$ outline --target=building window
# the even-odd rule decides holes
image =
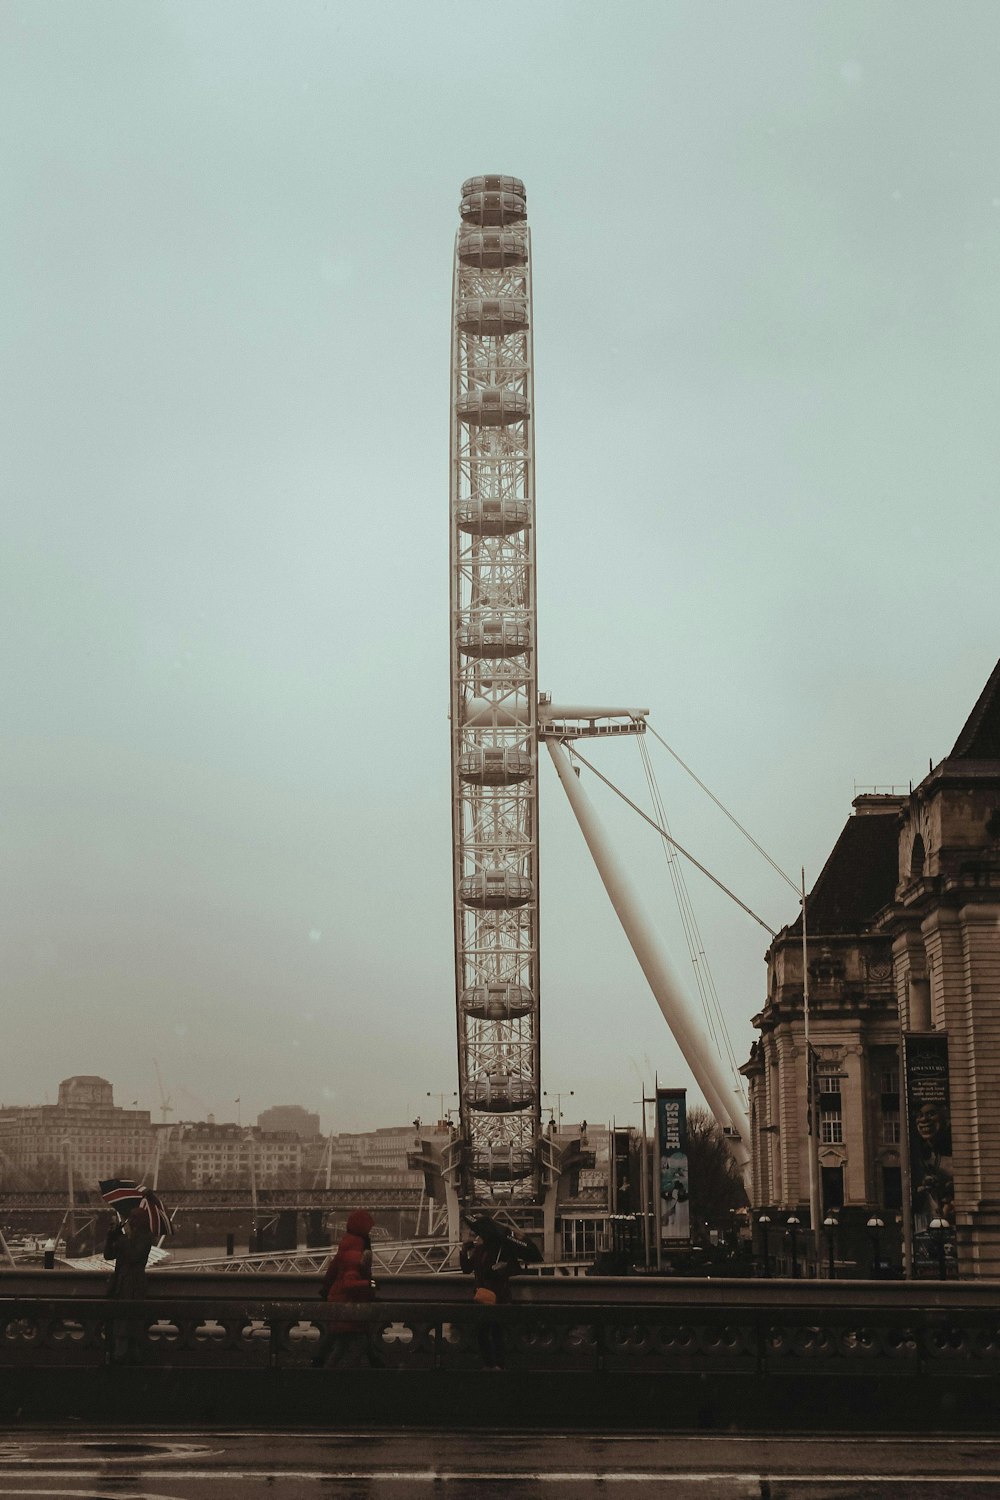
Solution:
[[[841,1080],[839,1074],[828,1074],[822,1073],[818,1075],[818,1090],[820,1094],[829,1095],[839,1095],[841,1091]]]
[[[918,833],[914,839],[911,851],[910,868],[910,879],[915,880],[922,878],[924,872],[925,858],[925,845],[922,836]]]
[[[828,1212],[832,1209],[843,1208],[844,1196],[843,1167],[838,1165],[833,1167],[823,1166],[821,1170],[822,1182],[822,1200],[824,1211]]]
[[[828,1109],[822,1113],[820,1124],[820,1137],[823,1144],[840,1144],[843,1140],[843,1132],[841,1115],[839,1109],[834,1110]]]
[[[894,1111],[887,1111],[882,1117],[882,1144],[898,1144],[900,1140],[900,1116],[898,1109]]]
[[[882,1170],[883,1186],[883,1203],[886,1208],[892,1210],[900,1210],[902,1206],[902,1179],[901,1168],[897,1166],[883,1166]]]
[[[880,1093],[885,1094],[899,1094],[899,1075],[897,1067],[891,1066],[880,1069]]]

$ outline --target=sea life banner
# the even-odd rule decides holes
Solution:
[[[660,1203],[659,1223],[661,1244],[690,1240],[689,1167],[687,1149],[686,1090],[656,1088],[657,1151]]]

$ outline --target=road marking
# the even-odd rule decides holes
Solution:
[[[204,1444],[137,1439],[133,1436],[117,1441],[113,1439],[81,1439],[68,1435],[62,1439],[57,1438],[17,1440],[0,1443],[0,1463],[30,1464],[40,1462],[34,1455],[40,1449],[62,1449],[89,1450],[119,1447],[130,1448],[157,1449],[155,1452],[108,1454],[101,1453],[101,1465],[134,1463],[139,1459],[174,1463],[214,1457],[224,1452],[224,1448],[212,1448]],[[63,1458],[53,1454],[43,1461],[54,1464],[79,1466],[80,1456]],[[93,1451],[86,1451],[84,1457],[91,1462],[95,1461]]]
[[[339,1472],[294,1469],[282,1470],[263,1467],[255,1470],[172,1470],[169,1480],[215,1480],[268,1482],[290,1479],[320,1483],[402,1483],[529,1482],[537,1484],[602,1483],[725,1483],[817,1485],[821,1484],[1000,1485],[1000,1476],[964,1475],[916,1475],[908,1473],[846,1473],[842,1470],[830,1474],[761,1472],[659,1470],[640,1472],[587,1471],[451,1470],[346,1469]],[[96,1496],[95,1491],[30,1489],[0,1489],[0,1494],[48,1494]],[[138,1471],[129,1477],[134,1481],[163,1480],[164,1476]],[[37,1479],[59,1479],[59,1471],[37,1471]],[[170,1500],[170,1497],[135,1495],[132,1500]],[[94,1471],[97,1484],[102,1482],[100,1473]],[[73,1477],[78,1480],[88,1477],[78,1472]]]
[[[41,1495],[63,1497],[63,1500],[70,1500],[70,1497],[82,1497],[82,1500],[121,1500],[121,1491],[102,1491],[89,1487],[85,1490],[69,1490],[62,1488],[57,1490],[37,1489],[0,1489],[1,1495],[17,1495],[36,1496]],[[178,1500],[178,1497],[146,1492],[130,1494],[129,1500]]]

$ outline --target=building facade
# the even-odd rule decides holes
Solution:
[[[312,1139],[320,1135],[320,1114],[309,1112],[299,1104],[273,1106],[257,1116],[257,1127],[263,1131],[293,1133],[304,1139]]]
[[[149,1111],[114,1106],[112,1083],[95,1075],[77,1075],[60,1082],[56,1105],[0,1107],[0,1163],[23,1182],[34,1181],[42,1185],[65,1182],[71,1168],[75,1181],[92,1185],[111,1176],[140,1177],[146,1174],[155,1154],[154,1130]]]
[[[903,799],[873,796],[855,798],[853,813],[807,899],[811,1045],[813,1049],[816,1148],[823,1210],[880,1205],[897,1210],[902,1202],[898,1060],[898,1024],[892,976],[891,943],[870,924],[892,897],[896,882],[897,823]],[[767,952],[767,1001],[753,1023],[761,1034],[743,1071],[749,1082],[752,1141],[752,1203],[786,1210],[807,1210],[809,1195],[807,1114],[808,1071],[804,1032],[802,916],[778,933]]]
[[[302,1175],[304,1148],[301,1138],[294,1131],[266,1131],[229,1122],[181,1122],[164,1128],[165,1136],[161,1149],[161,1166],[166,1168],[165,1178],[172,1178],[177,1184],[196,1188],[223,1187],[298,1187]]]
[[[953,1197],[942,1196],[936,1211],[954,1226],[960,1275],[1000,1276],[1000,667],[998,663],[950,754],[905,796],[856,797],[854,811],[806,901],[814,1108],[809,1107],[809,1060],[804,1042],[802,917],[779,932],[767,952],[767,1000],[753,1022],[760,1034],[742,1071],[748,1080],[753,1151],[751,1200],[755,1208],[808,1220],[810,1148],[815,1151],[821,1210],[883,1220],[890,1234],[917,1198],[909,1167],[903,1062],[912,1038],[936,1038],[946,1052],[950,1101],[950,1152],[942,1168],[953,1175]]]

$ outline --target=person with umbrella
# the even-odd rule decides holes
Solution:
[[[510,1281],[527,1263],[542,1259],[537,1247],[488,1215],[465,1220],[472,1232],[472,1237],[463,1243],[460,1250],[460,1266],[462,1271],[473,1276],[475,1288],[474,1301],[487,1306],[510,1303],[511,1299]],[[502,1323],[484,1318],[479,1324],[476,1334],[485,1369],[503,1369],[505,1362],[505,1346]]]
[[[99,1183],[102,1198],[115,1211],[115,1220],[108,1231],[103,1252],[105,1260],[114,1262],[114,1267],[106,1293],[106,1297],[131,1301],[143,1300],[146,1296],[145,1269],[154,1236],[173,1231],[161,1201],[152,1190],[123,1179],[111,1179]],[[135,1362],[138,1357],[138,1326],[133,1319],[115,1319],[109,1323],[108,1363]]]

